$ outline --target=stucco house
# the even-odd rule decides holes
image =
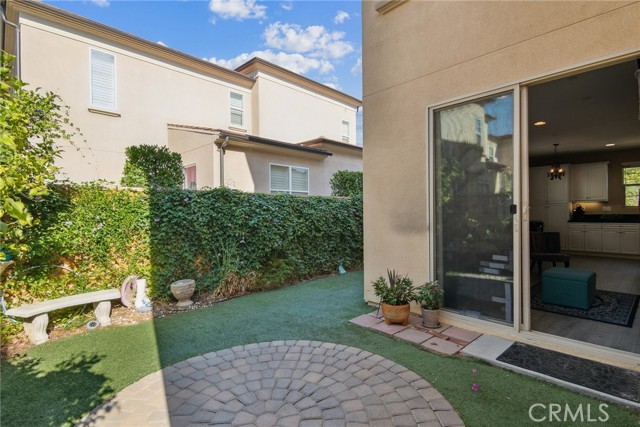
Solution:
[[[374,305],[377,301],[370,282],[390,268],[409,275],[417,283],[437,279],[445,292],[442,319],[445,323],[637,369],[640,350],[640,316],[635,315],[640,287],[640,211],[637,203],[640,186],[640,124],[639,97],[640,61],[640,2],[432,2],[393,0],[363,3],[364,134],[368,144],[363,163],[367,173],[364,180],[365,300]],[[608,324],[600,318],[588,320],[540,308],[540,288],[551,263],[545,263],[542,275],[530,268],[532,236],[541,229],[560,237],[562,253],[570,256],[571,267],[596,272],[596,295],[625,295],[631,300],[626,324]],[[563,165],[565,175],[551,181],[550,166]]]
[[[145,144],[163,145],[182,154],[185,171],[185,186],[198,189],[223,185],[248,191],[281,192],[317,195],[330,195],[329,172],[342,169],[362,171],[362,148],[356,145],[356,113],[361,104],[358,99],[258,58],[253,59],[234,70],[229,70],[209,62],[140,38],[37,1],[3,0],[2,49],[18,56],[18,69],[22,79],[31,85],[57,93],[70,108],[70,119],[81,129],[83,138],[78,138],[74,147],[65,147],[59,163],[66,177],[74,181],[103,179],[118,182],[124,165],[126,146]],[[308,147],[301,143],[319,138],[334,142],[330,145]]]

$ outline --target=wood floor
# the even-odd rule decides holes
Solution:
[[[625,327],[535,310],[531,310],[532,330],[537,331],[640,354],[640,313],[636,313],[632,328]],[[598,289],[634,294],[640,294],[640,260],[571,255],[571,267],[584,269],[596,272]],[[531,283],[539,282],[540,278],[535,270],[532,274]],[[545,263],[544,268],[550,268],[550,263]]]

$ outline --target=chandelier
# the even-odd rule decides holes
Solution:
[[[563,178],[561,177],[565,175],[565,172],[561,165],[559,164],[557,154],[557,147],[559,144],[555,143],[557,144],[552,144],[554,145],[554,149],[555,155],[554,162],[551,167],[549,171],[547,173],[547,177],[551,180],[557,179],[560,180]]]

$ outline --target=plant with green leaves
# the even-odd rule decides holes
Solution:
[[[413,286],[413,281],[407,276],[402,276],[394,270],[387,270],[388,280],[381,276],[376,279],[373,283],[374,293],[379,298],[382,303],[396,306],[409,304],[413,300],[415,299],[415,294]]]
[[[171,152],[166,146],[144,145],[130,146],[125,149],[126,158],[121,185],[132,187],[138,187],[156,189],[176,189],[181,188],[184,181],[181,155],[179,153]]]
[[[363,172],[342,170],[334,173],[330,181],[330,183],[332,190],[332,195],[337,196],[350,197],[363,194]]]
[[[415,301],[420,304],[422,308],[429,310],[437,310],[441,308],[442,304],[442,299],[444,294],[444,290],[439,286],[438,280],[434,280],[425,283],[425,284],[417,289],[415,297]]]
[[[12,65],[15,57],[0,51],[0,233],[2,237],[2,246],[6,246],[13,252],[20,255],[27,249],[22,242],[24,230],[37,222],[27,207],[25,202],[48,193],[47,183],[53,180],[58,169],[53,163],[60,153],[57,143],[65,141],[73,145],[73,138],[80,129],[75,128],[69,119],[68,108],[60,105],[61,101],[60,97],[52,92],[44,92],[26,89],[27,84],[13,74]],[[4,253],[0,252],[0,258],[5,259]]]

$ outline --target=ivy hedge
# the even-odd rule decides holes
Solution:
[[[119,287],[126,276],[133,274],[148,278],[151,295],[164,299],[170,297],[170,284],[177,279],[194,278],[199,291],[213,291],[217,287],[241,284],[244,290],[263,289],[322,274],[335,272],[340,264],[349,269],[357,267],[362,263],[362,197],[345,198],[307,197],[284,195],[253,194],[222,188],[205,191],[180,190],[138,191],[109,189],[97,183],[79,185],[58,185],[51,189],[50,194],[33,202],[30,208],[40,223],[27,231],[24,240],[29,247],[24,258],[18,259],[14,276],[3,284],[3,292],[8,305],[108,288]]]
[[[343,170],[334,173],[330,181],[330,183],[332,190],[332,194],[335,196],[349,197],[361,195],[363,194],[363,172]]]

